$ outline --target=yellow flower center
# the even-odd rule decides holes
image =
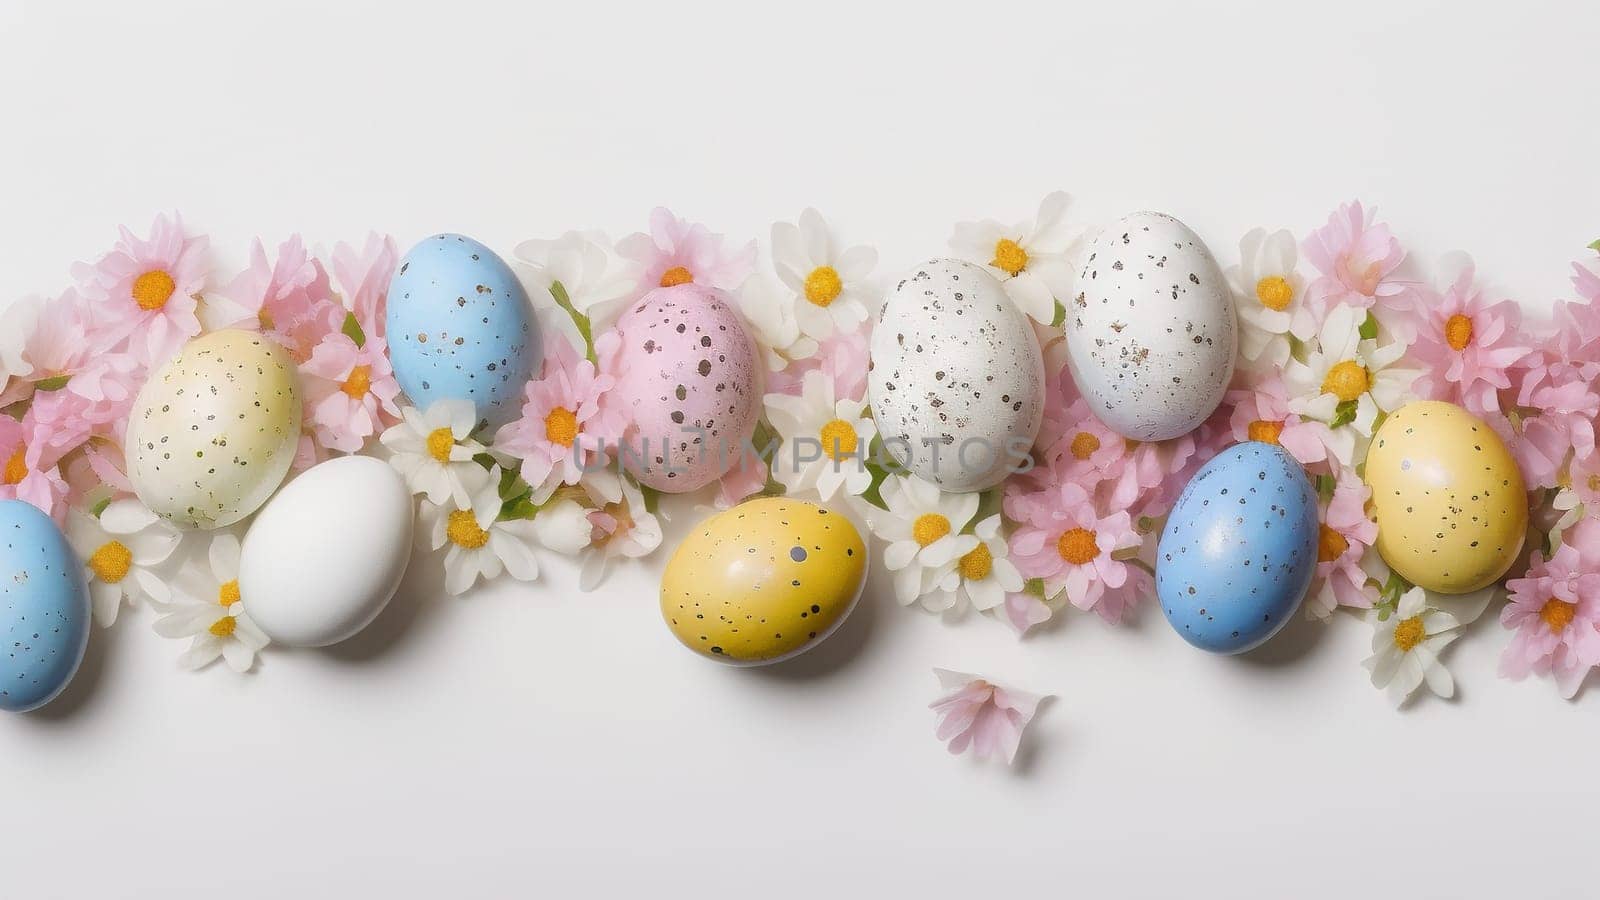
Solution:
[[[1565,629],[1574,619],[1576,612],[1576,605],[1553,597],[1546,601],[1539,613],[1540,617],[1546,624],[1552,633],[1558,633]]]
[[[824,453],[836,461],[842,461],[852,455],[858,446],[859,438],[854,426],[848,421],[841,419],[834,419],[823,425],[819,434]]]
[[[1283,311],[1289,306],[1293,298],[1293,288],[1286,279],[1280,276],[1272,275],[1260,279],[1256,285],[1256,295],[1258,300],[1263,307],[1276,311]]]
[[[210,626],[208,630],[210,634],[220,638],[226,638],[230,637],[235,633],[236,627],[236,619],[232,616],[226,616],[219,619]]]
[[[578,422],[574,412],[563,407],[556,407],[549,412],[545,421],[545,427],[546,439],[552,443],[567,447],[571,447],[577,437],[579,430]]]
[[[670,287],[693,282],[692,273],[686,268],[682,266],[675,266],[664,271],[659,281],[660,287]]]
[[[1396,647],[1403,652],[1409,652],[1426,638],[1427,634],[1420,615],[1403,620],[1397,625],[1394,632],[1393,640]]]
[[[370,365],[357,365],[352,370],[349,376],[341,386],[341,390],[352,399],[359,400],[366,396],[370,389]]]
[[[110,584],[119,583],[129,572],[132,562],[132,552],[120,541],[112,540],[98,547],[91,555],[86,563],[99,581]]]
[[[1318,562],[1329,562],[1339,559],[1348,549],[1348,541],[1341,533],[1325,524],[1321,524],[1319,533],[1318,550]]]
[[[1273,444],[1278,444],[1283,427],[1282,423],[1264,420],[1255,420],[1250,423],[1247,430],[1247,438],[1251,441]]]
[[[455,442],[451,428],[441,427],[430,432],[426,439],[427,454],[439,463],[449,463]]]
[[[1474,331],[1472,319],[1459,313],[1451,316],[1445,324],[1445,335],[1447,343],[1453,350],[1460,351],[1465,349],[1472,341]]]
[[[805,279],[805,297],[813,304],[820,307],[828,307],[842,292],[842,281],[836,270],[830,266],[818,266]]]
[[[993,567],[993,555],[986,544],[980,543],[973,550],[961,557],[959,564],[959,571],[964,579],[974,581],[983,579],[989,576]]]
[[[1086,461],[1101,448],[1101,442],[1097,436],[1088,432],[1079,432],[1074,437],[1070,445],[1070,451],[1075,460]]]
[[[449,514],[447,522],[447,535],[449,540],[457,546],[467,549],[477,549],[483,547],[488,541],[489,534],[480,527],[473,513],[469,510],[456,510]]]
[[[1010,238],[1001,238],[995,245],[994,256],[991,265],[1005,272],[1013,277],[1026,268],[1029,260],[1028,254],[1020,244]]]
[[[16,485],[22,482],[27,476],[29,471],[26,464],[25,455],[25,447],[20,444],[5,464],[3,475],[3,484],[8,485]]]
[[[1084,565],[1094,560],[1100,552],[1094,532],[1081,527],[1069,530],[1060,536],[1057,543],[1058,553],[1062,559],[1074,565]]]
[[[238,582],[235,578],[220,585],[218,595],[218,604],[225,607],[230,607],[235,603],[239,602],[241,596]]]
[[[913,537],[921,547],[925,547],[935,542],[951,532],[951,524],[945,516],[937,513],[925,513],[918,517],[913,524]]]
[[[1586,481],[1589,492],[1600,493],[1600,473],[1589,475]]]
[[[258,312],[257,318],[259,326],[262,331],[272,331],[275,327],[275,322],[270,312],[263,306]]]
[[[1353,360],[1346,360],[1335,365],[1328,371],[1322,386],[1322,392],[1335,395],[1342,403],[1356,400],[1370,388],[1370,374],[1364,366]]]
[[[147,311],[153,311],[162,309],[175,291],[175,282],[167,272],[160,270],[153,270],[144,273],[137,277],[132,286],[132,297],[140,308]]]

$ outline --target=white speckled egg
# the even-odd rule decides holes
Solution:
[[[887,451],[912,473],[951,492],[979,491],[998,484],[1029,452],[1041,422],[1045,397],[1043,361],[1039,343],[1029,320],[1006,295],[999,281],[980,267],[957,260],[932,259],[910,270],[887,295],[870,340],[868,381],[873,415]]]
[[[240,330],[225,330],[204,335],[188,343],[180,353],[152,374],[137,396],[127,429],[128,474],[138,496],[151,510],[185,528],[217,528],[237,522],[254,512],[279,486],[292,463],[301,430],[302,408],[294,362],[284,348],[263,334]]]
[[[1161,213],[1139,212],[1111,224],[1091,245],[1078,282],[1080,293],[1067,305],[1065,325],[1069,363],[1076,385],[1098,418],[1118,433],[1137,440],[1163,440],[1183,435],[1201,424],[1219,405],[1233,372],[1237,335],[1234,301],[1213,255],[1193,231],[1176,219]]]

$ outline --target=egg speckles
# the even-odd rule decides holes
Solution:
[[[686,538],[670,559],[663,575],[660,598],[662,614],[676,638],[696,653],[732,665],[757,665],[776,662],[805,651],[829,635],[852,610],[866,577],[866,547],[856,527],[843,516],[808,502],[782,498],[755,499],[708,518]]]
[[[763,383],[755,345],[742,318],[722,291],[692,283],[652,290],[619,318],[615,331],[615,397],[628,418],[628,430],[620,455],[623,464],[644,484],[661,491],[677,493],[695,490],[712,482],[731,469],[752,436],[761,411]]]
[[[1486,423],[1454,404],[1421,400],[1407,405],[1390,415],[1374,435],[1365,463],[1364,476],[1372,491],[1372,509],[1378,528],[1376,547],[1386,562],[1405,579],[1432,592],[1451,594],[1475,591],[1504,576],[1521,551],[1528,527],[1528,505],[1524,478],[1504,443]]]
[[[137,396],[127,430],[128,475],[140,499],[153,511],[184,528],[214,528],[236,523],[255,511],[281,483],[293,460],[301,429],[302,408],[295,365],[287,351],[269,337],[241,330],[222,330],[196,338],[150,377]]]
[[[27,711],[43,705],[60,693],[78,669],[88,641],[90,604],[82,568],[53,520],[34,507],[19,500],[0,500],[0,641],[7,651],[0,655],[0,711]]]
[[[1249,441],[1227,449],[1201,468],[1183,491],[1170,514],[1157,549],[1156,588],[1163,613],[1175,630],[1192,645],[1216,653],[1238,653],[1254,648],[1275,634],[1298,608],[1315,574],[1319,525],[1316,493],[1300,464],[1279,446]]]
[[[1141,211],[1113,223],[1090,246],[1078,283],[1080,291],[1067,305],[1065,325],[1068,360],[1075,383],[1099,419],[1123,436],[1146,442],[1181,436],[1197,427],[1219,405],[1233,372],[1237,337],[1234,300],[1210,251],[1188,227],[1168,215]]]
[[[979,491],[996,485],[1029,451],[1043,418],[1044,364],[1038,341],[1027,319],[1008,298],[999,282],[982,268],[958,260],[934,259],[912,269],[888,295],[871,336],[868,382],[874,419],[889,453],[912,473],[949,491]]]
[[[473,401],[481,423],[495,429],[520,415],[523,387],[542,364],[543,341],[526,292],[506,262],[483,244],[459,234],[439,234],[421,241],[406,254],[392,279],[387,296],[386,331],[395,377],[407,396],[421,409],[444,397]]]

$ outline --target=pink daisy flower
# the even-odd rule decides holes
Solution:
[[[399,420],[401,415],[396,400],[400,390],[387,357],[385,341],[369,337],[359,348],[351,337],[341,333],[330,333],[314,348],[308,360],[299,366],[307,397],[306,418],[316,441],[324,447],[348,453],[359,452],[372,437]]]
[[[1011,558],[1024,578],[1042,578],[1048,596],[1064,591],[1070,603],[1082,610],[1097,609],[1109,590],[1121,589],[1129,580],[1129,566],[1113,555],[1141,544],[1127,512],[1122,509],[1105,516],[1098,515],[1091,497],[1080,485],[1068,483],[1061,486],[1055,508],[1036,507],[1034,517],[1021,523],[1009,540]],[[1109,603],[1100,613],[1111,621],[1119,620],[1126,603]]]
[[[1367,310],[1378,304],[1399,311],[1407,307],[1408,285],[1395,277],[1395,272],[1406,255],[1386,225],[1374,223],[1375,211],[1368,211],[1358,201],[1342,205],[1331,215],[1324,227],[1311,233],[1303,242],[1301,250],[1322,275],[1307,289],[1306,302],[1319,322],[1325,316],[1327,308],[1336,303],[1346,303]]]
[[[334,276],[347,308],[353,313],[367,339],[385,339],[384,329],[387,291],[399,262],[399,253],[392,237],[370,234],[362,248],[358,249],[342,242],[335,245],[331,261]]]
[[[1600,410],[1600,395],[1595,394],[1584,381],[1573,380],[1537,388],[1527,400],[1519,400],[1519,405],[1538,409],[1538,415],[1522,421],[1520,434],[1511,435],[1511,449],[1530,488],[1555,487],[1570,452],[1576,459],[1586,459],[1595,452],[1596,444],[1594,421]],[[1497,417],[1491,420],[1503,437],[1508,429],[1503,417]]]
[[[1482,417],[1501,412],[1500,392],[1512,386],[1511,373],[1533,350],[1520,329],[1520,309],[1512,300],[1488,304],[1473,283],[1474,268],[1469,261],[1443,294],[1424,293],[1411,316],[1416,332],[1416,340],[1410,347],[1411,354],[1426,367],[1412,388],[1421,398],[1453,402]]]
[[[1376,598],[1376,591],[1367,585],[1368,576],[1361,564],[1366,551],[1376,540],[1378,525],[1367,515],[1365,507],[1371,491],[1353,472],[1345,471],[1339,475],[1333,495],[1323,508],[1319,533],[1316,584],[1305,600],[1308,618],[1327,619],[1336,607],[1371,608]]]
[[[252,245],[250,265],[222,290],[221,296],[209,302],[208,325],[213,329],[235,327],[262,331],[276,337],[298,362],[305,362],[325,337],[342,329],[346,312],[333,293],[327,273],[320,262],[308,254],[300,237],[295,235],[280,245],[276,261],[269,260],[264,246],[258,239]]]
[[[90,306],[96,330],[105,329],[100,338],[128,339],[131,352],[142,365],[152,367],[161,364],[202,329],[197,314],[198,298],[204,290],[208,270],[205,258],[207,239],[187,234],[178,215],[156,217],[148,239],[138,237],[125,227],[113,248],[92,265],[78,263],[72,268],[83,296]]]
[[[753,270],[757,248],[753,241],[737,250],[724,249],[724,236],[711,232],[702,225],[678,219],[667,209],[658,207],[650,214],[650,233],[636,233],[620,241],[616,248],[619,255],[638,264],[641,269],[640,291],[692,282],[732,292],[737,290]]]
[[[494,450],[521,460],[521,476],[534,490],[534,502],[541,502],[561,484],[577,484],[586,471],[604,466],[608,446],[615,446],[625,426],[621,416],[603,400],[616,382],[610,373],[601,373],[560,335],[550,339],[542,377],[527,384],[520,418],[502,427],[494,438]]]
[[[64,521],[68,487],[57,466],[62,453],[52,448],[49,432],[37,423],[31,410],[20,421],[7,415],[0,415],[0,499],[15,499],[24,501],[47,513],[59,523]]]
[[[1501,625],[1515,632],[1500,661],[1500,674],[1518,681],[1530,673],[1554,676],[1563,698],[1573,697],[1590,669],[1600,661],[1600,556],[1600,522],[1584,520],[1563,536],[1566,541],[1548,561],[1536,550],[1527,576],[1506,582],[1511,595],[1501,615]]]
[[[929,705],[938,716],[937,739],[947,743],[949,753],[958,754],[969,751],[980,758],[1001,757],[1009,764],[1014,761],[1023,732],[1035,714],[1043,697],[999,685],[974,675],[935,668],[944,695]]]
[[[88,303],[70,289],[57,299],[41,304],[34,328],[23,346],[23,357],[30,363],[36,419],[48,430],[52,447],[65,451],[92,433],[119,440],[141,379],[141,367],[130,352],[111,350],[121,340],[95,324]]]
[[[1225,405],[1230,408],[1228,427],[1232,442],[1255,441],[1280,445],[1304,466],[1328,470],[1330,457],[1337,457],[1339,448],[1344,447],[1346,453],[1353,452],[1354,436],[1349,434],[1336,435],[1324,422],[1303,418],[1289,409],[1288,390],[1280,375],[1274,374],[1251,379],[1251,387],[1230,389],[1225,398]]]

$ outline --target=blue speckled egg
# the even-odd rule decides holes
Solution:
[[[20,500],[0,500],[0,647],[0,711],[28,711],[48,703],[66,686],[80,665],[88,642],[90,602],[82,567],[54,522],[40,510]]]
[[[1156,571],[1157,593],[1163,612],[1176,631],[1194,646],[1216,653],[1239,653],[1261,645],[1287,623],[1301,602],[1315,573],[1319,527],[1316,494],[1301,465],[1278,445],[1248,441],[1227,449],[1204,466],[1185,487],[1169,516],[1158,547]]]
[[[386,330],[391,361],[399,385],[414,404],[423,409],[441,398],[464,398],[474,402],[481,423],[495,429],[519,416],[524,385],[542,365],[543,344],[528,296],[508,264],[482,244],[461,235],[439,233],[412,247],[400,264],[387,292]]]

